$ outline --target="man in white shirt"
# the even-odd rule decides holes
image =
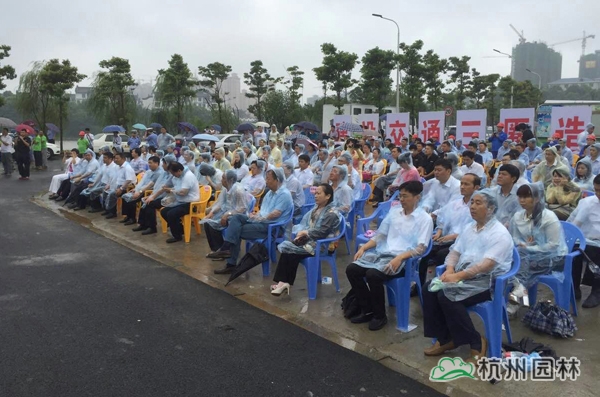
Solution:
[[[301,154],[298,158],[298,164],[299,168],[295,172],[295,176],[302,185],[303,188],[309,187],[313,185],[314,178],[314,174],[310,168],[310,160],[309,156],[305,154]]]
[[[264,190],[266,185],[266,181],[264,177],[264,166],[267,164],[263,161],[254,160],[249,167],[250,173],[243,178],[240,182],[246,191],[255,196],[259,194]]]
[[[103,199],[105,211],[100,215],[105,215],[107,219],[117,218],[117,199],[127,192],[128,187],[136,182],[137,178],[133,169],[127,161],[124,153],[116,153],[114,156],[114,161],[119,168],[112,179],[105,187],[103,194]]]
[[[438,159],[434,165],[434,175],[435,179],[428,181],[427,184],[430,185],[427,190],[428,191],[423,200],[422,207],[426,212],[431,213],[437,216],[437,211],[453,199],[460,198],[460,182],[452,176],[452,164],[447,159]]]
[[[463,153],[462,161],[463,165],[460,168],[463,174],[471,173],[477,175],[482,181],[482,186],[486,186],[486,176],[484,168],[482,165],[474,161],[475,155],[474,153],[466,149]]]
[[[194,173],[188,170],[184,170],[184,166],[179,163],[174,163],[169,166],[169,171],[173,177],[172,180],[173,188],[164,188],[164,190],[175,195],[176,204],[168,207],[164,207],[161,211],[162,218],[166,220],[171,232],[172,237],[166,240],[167,243],[174,243],[183,240],[183,227],[180,219],[185,215],[190,213],[190,203],[200,201],[200,192],[198,183]]]
[[[14,151],[13,145],[13,141],[12,137],[8,134],[9,132],[8,128],[3,128],[2,133],[0,140],[1,144],[0,149],[4,171],[4,175],[11,176],[13,168],[12,155]]]
[[[263,131],[263,127],[261,126],[260,125],[254,133],[254,143],[256,147],[260,147],[260,140],[263,139],[266,143],[267,141],[267,136],[265,132]]]
[[[520,186],[516,184],[520,177],[520,172],[518,168],[511,164],[501,165],[498,171],[497,187],[490,189],[491,191],[495,192],[498,204],[496,216],[497,220],[507,228],[513,216],[520,208],[519,200],[516,193],[519,187]]]
[[[580,149],[580,152],[586,145],[586,138],[590,135],[594,135],[595,126],[591,123],[588,123],[583,131],[577,135],[577,143]]]
[[[349,187],[353,190],[353,198],[355,201],[361,199],[362,193],[362,186],[360,174],[358,174],[358,171],[352,166],[353,162],[351,155],[348,152],[342,153],[338,159],[338,163],[339,165],[347,168],[348,172],[347,183]]]
[[[596,175],[593,181],[595,195],[582,199],[567,221],[577,226],[582,232],[586,240],[586,245],[585,254],[597,263],[600,256],[600,175]],[[600,305],[600,279],[594,274],[590,268],[590,262],[585,268],[582,281],[582,275],[584,267],[584,259],[582,255],[577,255],[573,261],[573,267],[572,274],[576,300],[581,299],[581,293],[580,284],[591,285],[592,289],[590,294],[582,304],[582,308],[592,308]],[[577,249],[578,245],[574,247]]]
[[[284,186],[289,190],[293,200],[294,206],[294,216],[300,215],[302,207],[305,203],[305,198],[304,191],[303,187],[301,183],[294,174],[294,170],[293,166],[291,162],[288,161],[283,163],[283,168],[285,179]]]

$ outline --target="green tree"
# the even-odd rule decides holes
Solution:
[[[399,57],[400,68],[405,72],[401,84],[402,97],[401,98],[401,106],[408,111],[413,119],[412,124],[416,126],[416,121],[419,111],[424,110],[426,107],[423,99],[426,93],[426,88],[423,82],[426,71],[425,65],[423,61],[423,56],[420,52],[423,47],[423,41],[419,40],[408,46],[405,42],[400,44],[401,53]]]
[[[58,108],[52,100],[51,94],[43,84],[41,77],[45,62],[34,62],[31,69],[27,71],[20,76],[19,85],[17,92],[15,106],[24,119],[33,119],[38,126],[45,126],[46,122],[51,119],[58,118]]]
[[[136,104],[131,92],[135,84],[135,82],[131,74],[131,68],[128,60],[118,57],[114,57],[108,60],[102,60],[98,65],[105,70],[98,72],[92,85],[92,91],[87,103],[91,112],[101,120],[108,124],[118,124],[124,126],[135,117]]]
[[[230,93],[223,92],[222,85],[224,81],[228,78],[232,70],[231,66],[223,64],[219,62],[209,63],[206,67],[200,66],[198,71],[203,78],[200,82],[205,91],[209,93],[212,103],[209,104],[214,113],[214,107],[216,104],[216,109],[217,123],[227,130],[230,130],[229,125],[231,118],[226,115],[224,110],[224,97]]]
[[[192,74],[187,64],[183,60],[182,56],[178,54],[173,54],[170,61],[168,69],[162,69],[158,70],[158,76],[155,89],[155,97],[160,107],[168,109],[173,109],[176,121],[184,121],[184,111],[186,106],[188,106],[196,95],[196,88],[197,83]]]
[[[263,99],[264,95],[271,91],[275,90],[275,85],[280,82],[283,78],[273,78],[263,66],[263,61],[258,60],[251,62],[251,68],[249,73],[244,73],[244,81],[249,87],[249,93],[246,93],[246,97],[256,100],[254,105],[249,106],[248,110],[256,116],[258,120],[263,120],[264,114]]]
[[[393,51],[389,50],[383,50],[376,46],[375,48],[368,50],[362,59],[361,74],[361,78],[359,86],[362,91],[362,98],[366,103],[371,104],[377,107],[379,113],[382,114],[385,107],[389,105],[389,94],[393,80],[390,76],[392,71],[396,66],[397,57]]]
[[[8,65],[3,65],[5,66],[0,67],[0,91],[4,90],[7,87],[3,80],[11,80],[16,78],[15,70],[12,66]],[[10,56],[11,47],[7,45],[0,45],[0,61]],[[3,97],[0,97],[0,106],[1,108],[5,102]]]
[[[438,110],[442,109],[443,91],[445,84],[441,77],[442,74],[446,73],[448,66],[448,61],[439,57],[433,50],[428,50],[423,57],[424,68],[424,74],[423,78],[425,86],[427,98],[427,101],[431,110]]]
[[[66,113],[67,107],[64,105],[69,101],[69,97],[64,93],[68,90],[72,89],[75,84],[86,78],[86,75],[78,73],[77,67],[71,65],[70,60],[64,60],[61,62],[57,59],[52,59],[45,64],[41,71],[40,76],[42,90],[47,93],[56,104],[58,108],[58,125],[61,132],[60,137],[60,150],[63,151],[63,121],[66,117]]]
[[[263,99],[263,106],[264,116],[266,120],[279,126],[288,126],[303,119],[304,112],[303,111],[290,91],[276,90],[266,94]]]
[[[532,85],[530,81],[517,82],[509,76],[505,76],[500,79],[498,83],[498,89],[503,109],[504,108],[511,108],[511,97],[513,102],[512,107],[517,108],[536,107],[542,102],[542,93],[538,88]]]
[[[342,97],[342,92],[350,88],[358,82],[350,77],[353,70],[358,62],[358,55],[343,51],[339,51],[332,43],[325,43],[321,45],[321,50],[323,54],[322,66],[313,69],[317,79],[323,84],[324,94],[325,98],[328,90],[335,92],[334,105],[337,109],[337,114],[343,114],[342,108],[347,99]]]
[[[471,58],[467,56],[460,57],[462,58],[454,57],[450,57],[449,60],[448,71],[450,71],[450,77],[449,81],[455,85],[454,89],[455,109],[459,110],[464,108],[464,103],[472,84],[470,72],[469,62]]]
[[[496,94],[496,84],[501,75],[497,74],[481,75],[474,67],[471,72],[472,78],[472,84],[469,95],[474,101],[474,105],[476,109],[487,108],[488,125],[492,125],[496,119],[494,101]]]
[[[303,86],[303,78],[304,72],[300,70],[298,66],[293,66],[286,69],[290,79],[282,83],[288,85],[288,91],[290,95],[291,100],[295,103],[299,105],[300,99],[302,95],[300,92]]]

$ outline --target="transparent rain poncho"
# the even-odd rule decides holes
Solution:
[[[446,159],[450,161],[452,165],[452,173],[451,175],[456,179],[460,181],[463,177],[463,173],[458,166],[459,159],[456,153],[452,152],[446,154]]]
[[[225,174],[227,185],[231,187],[228,190],[223,187],[219,196],[210,211],[214,213],[211,219],[204,218],[200,223],[208,223],[213,229],[218,230],[224,229],[220,222],[223,215],[228,212],[247,214],[248,210],[248,205],[251,201],[252,197],[237,180],[236,172],[232,170],[228,170]]]
[[[338,169],[339,175],[340,180],[337,187],[334,191],[334,199],[333,204],[336,209],[344,216],[348,214],[353,207],[354,204],[353,191],[347,184],[348,173],[347,172],[347,167],[343,166],[336,165],[332,168]]]
[[[332,202],[319,211],[316,206],[304,215],[300,223],[292,228],[293,234],[305,229],[308,233],[308,241],[301,246],[297,246],[291,241],[285,241],[278,245],[278,249],[281,253],[302,254],[314,254],[317,240],[335,236],[339,228],[340,222],[344,220],[341,215],[335,208]],[[326,250],[328,246],[323,246],[321,250]]]
[[[404,212],[403,206],[394,206],[388,213],[383,220],[372,239],[376,242],[376,246],[364,252],[363,256],[354,263],[362,267],[369,268],[373,268],[390,275],[398,274],[403,268],[405,264],[404,262],[393,272],[389,266],[389,262],[401,253],[408,252],[414,257],[423,255],[430,241],[433,230],[433,222],[429,214],[419,207],[407,216]]]
[[[512,262],[513,241],[509,232],[495,217],[498,205],[494,194],[488,188],[475,193],[473,197],[483,196],[487,204],[487,215],[484,227],[477,231],[477,222],[467,225],[450,249],[450,252],[446,258],[445,263],[448,269],[452,267],[455,273],[463,271],[467,274],[468,278],[459,283],[435,282],[435,290],[442,289],[447,298],[452,301],[459,301],[488,290],[493,290],[493,282],[496,276],[506,273],[510,269]]]
[[[534,203],[532,214],[527,214],[525,209],[518,211],[511,220],[509,229],[521,259],[520,269],[516,276],[517,280],[528,289],[540,275],[563,271],[564,263],[564,257],[568,252],[562,227],[558,218],[552,211],[545,209],[544,191],[542,183],[524,185],[530,190]]]
[[[573,181],[580,189],[584,190],[593,191],[593,179],[594,177],[592,173],[592,165],[591,161],[589,157],[584,157],[577,162],[576,167],[576,172]],[[584,175],[580,176],[577,173],[577,168],[581,165],[586,166],[586,171]]]

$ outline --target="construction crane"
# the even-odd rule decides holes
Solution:
[[[587,39],[589,38],[593,39],[596,36],[592,34],[588,35],[587,36],[585,31],[583,31],[583,37],[566,41],[553,44],[548,47],[552,47],[554,46],[573,42],[580,41],[582,42],[582,56],[585,56],[585,51]]]
[[[519,37],[519,43],[522,44],[526,42],[526,38],[524,36],[523,31],[519,32],[512,24],[508,24]]]

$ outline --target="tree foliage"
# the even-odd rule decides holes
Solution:
[[[469,62],[471,58],[467,56],[462,56],[461,58],[455,57],[450,57],[449,60],[448,70],[450,73],[450,77],[449,81],[455,85],[453,92],[455,101],[454,105],[456,110],[464,109],[464,103],[471,88],[472,82],[470,71]]]
[[[118,57],[114,57],[108,60],[102,60],[98,65],[105,70],[98,72],[92,85],[92,89],[90,97],[87,102],[89,108],[98,119],[102,120],[107,124],[117,124],[125,126],[135,117],[136,104],[131,92],[135,82],[131,74],[131,68],[128,60]]]
[[[375,48],[368,50],[362,59],[361,74],[361,79],[359,85],[360,91],[353,90],[354,95],[362,98],[361,102],[371,104],[377,107],[379,113],[382,114],[385,107],[389,105],[389,95],[392,83],[391,72],[396,66],[397,58],[394,52],[390,50],[383,50],[376,46]]]
[[[245,83],[249,86],[249,93],[245,93],[247,97],[255,100],[255,104],[249,106],[248,110],[256,116],[259,120],[263,120],[264,116],[263,97],[269,92],[275,90],[275,85],[280,82],[283,78],[273,78],[263,66],[263,61],[257,60],[250,63],[251,67],[250,72],[244,74]]]
[[[298,104],[296,100],[292,95],[290,91],[275,90],[266,94],[263,99],[264,115],[264,120],[269,120],[269,123],[274,123],[278,126],[288,126],[291,124],[296,123],[303,119],[304,113],[302,109]]]
[[[531,82],[527,80],[522,82],[517,82],[509,76],[505,76],[500,79],[498,83],[498,91],[500,95],[502,108],[511,108],[511,96],[513,99],[512,107],[517,108],[521,108],[536,107],[542,100],[542,93],[537,87],[533,86]]]
[[[216,122],[226,130],[230,130],[230,125],[232,121],[226,106],[224,106],[225,102],[224,97],[230,93],[223,92],[222,85],[224,81],[228,78],[232,70],[231,66],[223,64],[219,62],[209,63],[206,67],[200,66],[199,69],[199,73],[203,78],[200,83],[204,90],[209,93],[212,103],[209,104],[213,112],[216,113]]]
[[[162,69],[158,70],[158,76],[155,91],[155,99],[161,108],[168,109],[173,109],[176,121],[184,121],[184,109],[191,103],[197,92],[196,88],[197,84],[187,64],[183,60],[182,56],[178,54],[173,54],[170,61],[168,69]]]
[[[283,82],[283,84],[287,85],[288,90],[291,100],[299,105],[300,99],[302,95],[300,91],[303,86],[304,77],[303,79],[304,72],[300,70],[298,66],[293,66],[286,69],[289,76],[289,80]]]
[[[52,101],[52,96],[45,86],[42,80],[42,72],[45,62],[34,62],[31,69],[20,75],[19,86],[17,90],[15,106],[24,119],[33,119],[38,126],[44,126],[49,120],[58,119],[58,107],[56,103]]]
[[[424,97],[427,91],[423,81],[426,73],[426,69],[421,52],[423,45],[423,41],[419,40],[408,46],[405,42],[400,44],[400,48],[401,52],[399,58],[400,67],[404,74],[401,84],[401,104],[404,109],[410,113],[411,117],[417,118],[418,112],[425,109]]]
[[[16,78],[15,68],[9,65],[0,66],[0,90],[6,89],[6,85],[3,80],[11,80]],[[10,56],[11,47],[7,45],[0,45],[0,61]],[[0,96],[0,107],[4,105],[4,98]]]
[[[342,108],[347,99],[342,97],[342,92],[350,88],[358,82],[352,78],[352,72],[358,62],[358,55],[343,51],[339,51],[332,43],[325,43],[320,46],[323,56],[322,65],[313,69],[317,78],[322,84],[324,92],[324,97],[327,97],[327,91],[333,91],[335,95],[333,103],[336,108],[338,114],[342,114]]]
[[[442,58],[432,50],[428,50],[423,57],[424,68],[423,79],[426,92],[427,100],[430,110],[439,110],[442,108],[443,98],[443,91],[445,84],[441,77],[448,70],[448,61]]]

